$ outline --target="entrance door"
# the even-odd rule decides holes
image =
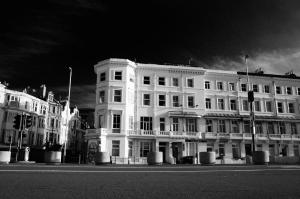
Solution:
[[[245,149],[246,155],[252,155],[252,145],[250,144],[245,144]]]
[[[172,143],[172,154],[175,159],[176,157],[176,163],[179,163],[179,148],[178,143]]]
[[[159,145],[159,151],[162,152],[163,156],[163,163],[167,162],[166,161],[166,146],[164,145]]]

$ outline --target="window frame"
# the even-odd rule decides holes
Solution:
[[[121,81],[122,81],[123,77],[123,75],[122,71],[117,70],[115,71],[114,72],[114,80]]]
[[[114,90],[113,95],[113,102],[121,103],[122,101],[122,89],[114,89],[113,92]],[[118,95],[116,95],[116,91],[117,93],[119,90],[120,94]]]
[[[210,81],[205,81],[204,85],[205,83],[205,89],[209,90],[210,88]]]
[[[159,94],[158,97],[158,106],[165,107],[166,105],[166,95],[164,94]],[[163,99],[160,98],[163,97]]]
[[[166,78],[164,77],[158,77],[158,85],[161,86],[166,86]]]
[[[195,108],[195,97],[193,96],[187,96],[187,102],[188,108]]]
[[[151,83],[151,81],[150,76],[143,76],[143,84],[146,85],[150,85]],[[147,79],[148,78],[150,79]]]
[[[151,95],[148,93],[144,93],[143,96],[143,106],[151,106]],[[145,97],[148,96],[148,98]]]

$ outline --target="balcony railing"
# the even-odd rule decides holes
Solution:
[[[188,132],[170,131],[160,131],[144,130],[140,130],[136,131],[130,130],[129,132],[128,130],[128,135],[131,136],[145,136],[162,137],[194,137],[199,138],[200,136],[200,132]]]

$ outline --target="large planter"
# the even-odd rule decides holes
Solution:
[[[255,151],[253,154],[253,163],[259,165],[268,164],[269,162],[269,152],[267,151]]]
[[[214,165],[216,162],[216,156],[215,152],[200,152],[200,163],[203,165]]]
[[[60,164],[61,162],[61,158],[62,152],[60,151],[45,151],[44,158],[45,163],[50,164]]]
[[[0,163],[3,163],[8,164],[10,162],[11,158],[11,152],[9,151],[0,151]]]
[[[163,153],[161,152],[149,152],[147,156],[147,161],[148,165],[161,165],[163,161]]]
[[[97,165],[110,164],[110,156],[108,152],[96,152],[95,157],[95,164]]]
[[[269,155],[269,151],[254,151],[253,156],[253,163],[256,164],[268,164],[270,162]]]

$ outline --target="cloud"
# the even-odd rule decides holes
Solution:
[[[282,50],[276,50],[267,52],[255,52],[250,54],[248,61],[249,72],[253,72],[260,67],[266,74],[284,74],[292,70],[296,75],[300,76],[300,49],[284,49]],[[194,64],[207,68],[223,70],[246,71],[246,66],[244,58],[244,55],[240,55],[232,58],[217,56],[212,58],[209,64],[203,62],[197,58],[193,58]]]
[[[80,108],[94,108],[95,106],[95,84],[87,84],[85,85],[72,85],[71,88],[71,97],[70,95],[72,105],[75,105]],[[63,96],[63,99],[66,99],[68,95],[68,86],[58,86],[60,87],[55,87],[49,88],[54,91],[56,98],[58,98],[58,96]]]

